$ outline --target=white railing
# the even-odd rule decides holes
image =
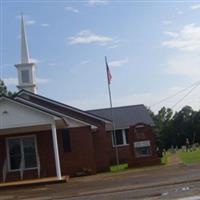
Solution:
[[[7,181],[6,180],[6,178],[8,170],[7,159],[5,158],[2,172],[3,176],[3,182]]]
[[[2,171],[3,177],[3,182],[7,181],[6,180],[7,175],[8,171],[8,166],[7,159],[5,159],[4,162]],[[23,180],[24,172],[24,161],[25,160],[21,159],[20,166],[20,172],[19,170],[20,174],[20,179]],[[41,174],[40,175],[41,169],[41,167],[39,155],[37,157],[37,163],[38,167],[37,165],[38,178],[40,178]]]
[[[38,167],[37,165],[38,173],[38,177],[39,179],[41,174],[40,173],[41,168],[39,155],[37,155],[37,163]]]
[[[24,159],[22,157],[20,164],[20,179],[23,180],[24,168]]]

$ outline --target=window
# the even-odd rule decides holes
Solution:
[[[71,152],[71,148],[70,135],[69,129],[64,129],[62,130],[62,134],[63,146],[64,152]]]
[[[21,71],[22,83],[29,83],[30,79],[29,78],[29,70],[23,70]]]
[[[147,141],[134,142],[134,146],[135,152],[136,157],[146,157],[151,155],[150,142],[149,140],[145,140]]]
[[[35,143],[34,138],[25,138],[22,140],[23,146],[24,162],[25,168],[36,168],[37,166],[36,154],[35,147]]]
[[[9,163],[9,169],[12,171],[17,171],[23,169],[30,169],[37,168],[37,157],[36,150],[35,137],[31,136],[33,137],[11,138],[7,139],[7,144]]]
[[[124,130],[116,130],[115,132],[115,136],[116,136],[114,139],[114,133],[112,133],[112,138],[113,146],[117,145],[118,146],[127,145],[128,143],[128,131],[123,129]],[[116,138],[116,143],[115,141]]]
[[[12,170],[16,170],[20,168],[21,158],[22,160],[21,147],[21,143],[19,139],[11,139],[13,140],[9,140],[8,143],[9,150],[10,164],[10,169]]]

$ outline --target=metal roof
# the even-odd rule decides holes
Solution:
[[[148,125],[154,126],[154,123],[148,112],[146,108],[143,104],[139,105],[135,105],[118,107],[114,107],[113,110],[113,117],[115,124],[115,128],[118,129],[122,129],[127,128],[132,125],[134,125],[138,123],[144,123]],[[111,109],[109,108],[103,108],[105,109],[88,110],[87,112],[107,119],[112,120],[111,113]]]

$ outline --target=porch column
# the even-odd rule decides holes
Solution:
[[[61,177],[61,170],[60,163],[59,152],[58,148],[57,133],[56,128],[55,121],[51,124],[52,134],[53,141],[54,151],[55,162],[56,168],[56,173],[58,180],[59,180],[63,179]]]

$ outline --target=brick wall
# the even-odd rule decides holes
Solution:
[[[131,167],[142,166],[148,165],[159,164],[160,162],[160,160],[157,155],[156,150],[155,138],[153,132],[152,127],[141,123],[142,124],[136,124],[139,125],[144,125],[144,135],[143,133],[142,137],[137,137],[134,130],[136,125],[133,126],[130,126],[128,132],[128,145],[117,147],[118,148],[118,152],[119,158],[120,163],[128,163],[130,168]],[[151,156],[136,158],[134,146],[134,142],[140,141],[144,141],[142,140],[149,140],[151,144],[150,149],[151,147]],[[111,165],[116,164],[116,154],[115,147],[112,146],[112,141],[111,134],[108,135],[110,142],[110,155]]]
[[[60,157],[62,172],[63,175],[75,175],[76,172],[80,171],[84,168],[90,170],[93,174],[96,173],[95,153],[94,148],[93,139],[93,135],[92,131],[88,125],[87,127],[75,128],[69,129],[71,144],[71,152],[64,152],[63,147],[63,143],[62,139],[61,132],[62,131],[58,130],[58,137],[59,149]]]
[[[105,127],[101,125],[97,131],[93,133],[93,138],[95,154],[95,158],[96,164],[97,172],[109,171],[110,163],[110,153],[109,155],[110,149],[110,141],[105,130]]]
[[[106,133],[104,126],[100,126],[96,131],[92,131],[89,126],[78,128],[73,128],[69,129],[71,144],[71,152],[64,152],[63,145],[62,135],[61,130],[57,130],[60,159],[62,175],[69,175],[73,176],[76,172],[80,171],[84,168],[90,170],[93,174],[97,172],[105,171],[109,171],[109,166],[116,163],[115,150],[112,146],[112,141],[110,133]],[[51,130],[47,131],[37,132],[26,134],[18,134],[6,136],[0,136],[0,180],[2,180],[2,171],[3,163],[5,159],[6,155],[5,138],[7,137],[27,135],[36,135],[37,140],[37,144],[41,167],[41,177],[45,177],[56,176],[56,171],[55,166],[53,146]],[[156,154],[156,150],[155,139],[152,130],[151,126],[145,126],[144,136],[146,136],[141,140],[150,140],[151,144],[151,156],[148,157],[136,158],[135,155],[133,144],[135,141],[139,141],[142,139],[137,138],[134,132],[134,126],[131,126],[128,133],[128,137],[129,145],[118,147],[119,157],[121,163],[128,162],[130,166],[142,166],[147,165],[158,164],[160,161]],[[37,178],[37,170],[32,170],[24,172],[24,178]],[[19,172],[13,172],[8,174],[7,180],[19,180]]]
[[[73,128],[69,129],[71,144],[71,152],[64,152],[63,147],[63,143],[62,139],[61,130],[57,130],[58,142],[60,158],[61,167],[62,175],[69,175],[73,176],[77,171],[81,171],[84,168],[90,169],[92,174],[96,173],[97,169],[96,168],[96,161],[99,162],[102,158],[101,153],[97,153],[97,160],[95,158],[96,153],[94,146],[94,134],[88,125],[85,127],[77,128]],[[3,163],[5,159],[6,155],[5,138],[14,137],[26,135],[36,135],[38,152],[40,160],[41,170],[41,177],[47,177],[56,176],[56,171],[55,166],[53,146],[51,130],[47,131],[37,132],[25,134],[18,134],[6,136],[0,136],[0,153],[1,151],[0,160],[0,181],[2,181],[2,173]],[[29,170],[24,173],[24,179],[33,178],[37,178],[37,170]],[[9,172],[7,176],[7,181],[19,180],[20,176],[19,177],[19,172]],[[102,166],[105,166],[104,162],[102,162]]]

